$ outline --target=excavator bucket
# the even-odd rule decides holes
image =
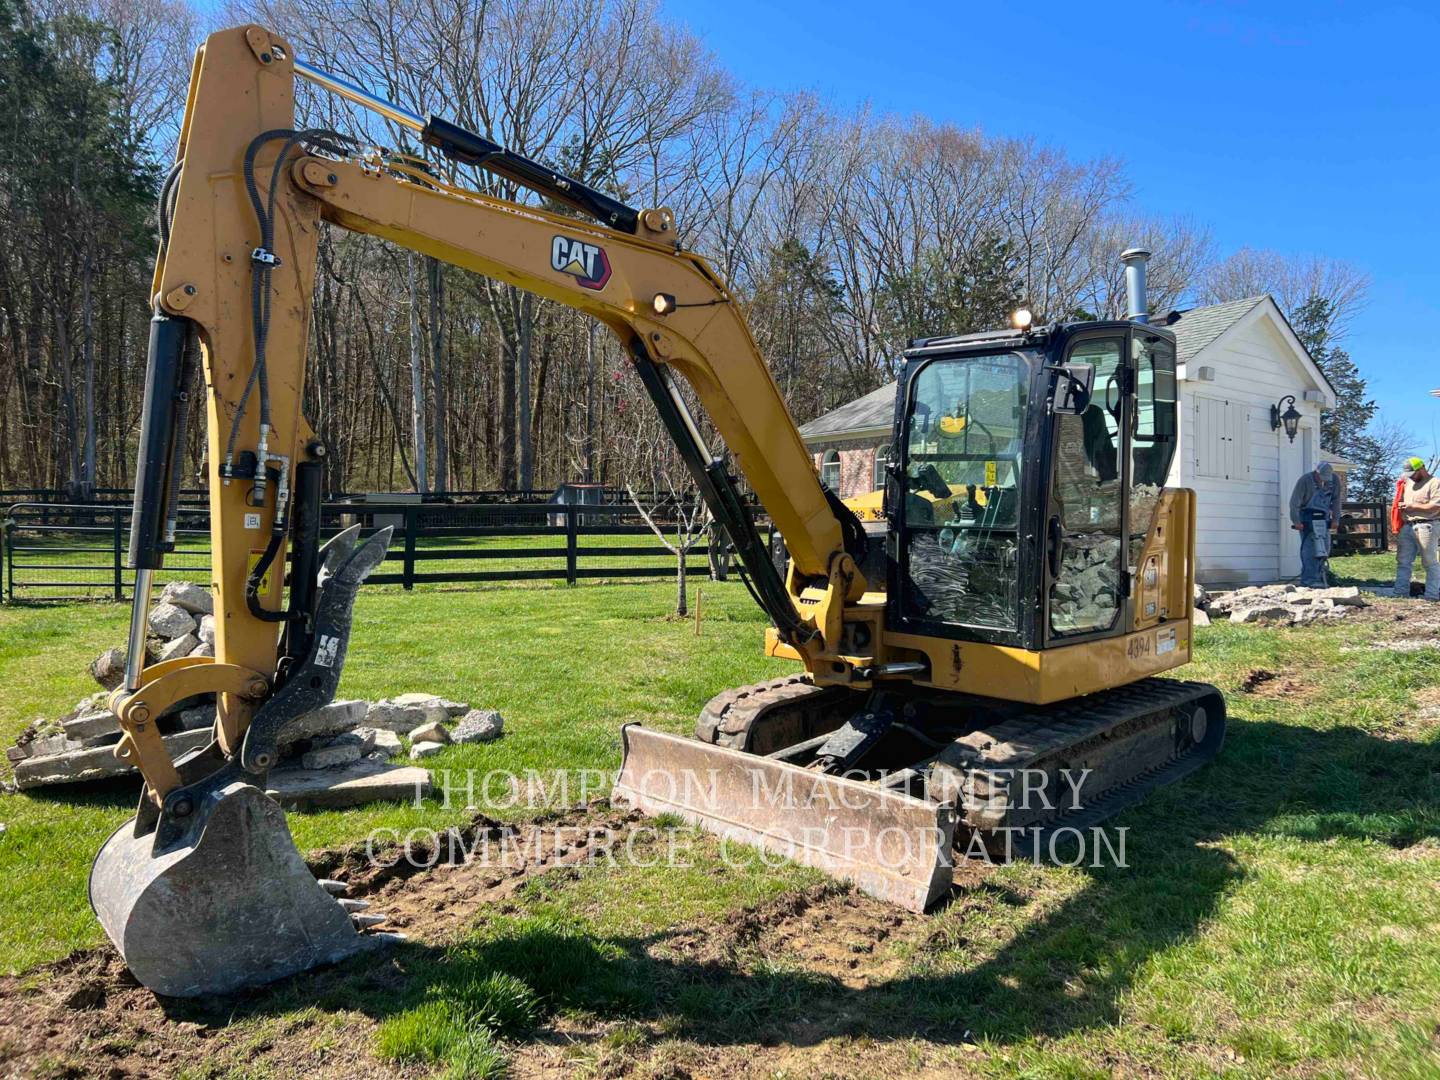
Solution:
[[[272,981],[398,938],[393,934],[360,934],[356,928],[384,921],[376,915],[352,915],[363,903],[338,899],[311,874],[294,844],[282,810],[260,787],[288,726],[296,718],[332,700],[348,646],[354,601],[360,584],[384,558],[391,531],[385,528],[359,544],[357,525],[336,535],[321,550],[313,641],[284,684],[258,711],[248,727],[241,754],[227,760],[215,742],[175,763],[184,786],[169,792],[160,811],[143,802],[140,814],[110,837],[92,864],[88,898],[100,922],[137,980],[159,994],[181,997],[223,993]]]
[[[281,978],[321,964],[336,962],[387,939],[382,935],[360,935],[349,913],[310,873],[294,844],[280,807],[255,786],[237,781],[214,793],[215,803],[195,841],[156,855],[153,834],[138,835],[129,821],[104,844],[91,869],[89,899],[103,927],[135,977],[158,994],[180,997],[225,993]]]
[[[952,847],[956,818],[951,804],[928,801],[872,784],[802,768],[792,764],[630,724],[622,728],[623,760],[612,800],[651,816],[671,813],[727,840],[754,846],[851,881],[863,892],[912,911],[923,911],[951,888],[953,869]]]

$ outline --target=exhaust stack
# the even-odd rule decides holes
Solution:
[[[1121,259],[1125,266],[1127,301],[1127,318],[1143,323],[1148,323],[1148,304],[1146,274],[1146,265],[1152,253],[1143,247],[1134,247],[1122,252]]]

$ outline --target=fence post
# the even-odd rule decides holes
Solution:
[[[413,590],[414,579],[416,515],[414,506],[406,506],[403,511],[405,532],[405,538],[402,588],[407,591]]]
[[[568,585],[575,585],[577,581],[577,563],[578,559],[577,540],[577,519],[575,503],[564,503],[566,524],[566,579]]]
[[[8,516],[0,523],[0,548],[3,548],[8,602],[14,603],[14,585],[13,548],[12,535],[15,525],[14,519]]]
[[[123,601],[123,590],[122,567],[123,563],[122,546],[121,512],[118,508],[112,511],[113,570],[113,597],[116,602]]]
[[[1382,502],[1378,506],[1377,516],[1378,518],[1380,542],[1379,553],[1388,553],[1390,543],[1389,530],[1391,518],[1389,507]]]

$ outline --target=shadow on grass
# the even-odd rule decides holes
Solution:
[[[375,1018],[484,1026],[523,1039],[550,1012],[577,1010],[604,1020],[665,1020],[668,1034],[706,1044],[812,1044],[838,1035],[917,1036],[944,1044],[986,1038],[1004,1043],[1039,1035],[1056,1036],[1118,1021],[1122,998],[1150,957],[1194,936],[1245,872],[1216,842],[1251,835],[1319,841],[1340,837],[1404,847],[1440,834],[1440,745],[1377,738],[1350,727],[1323,731],[1266,722],[1232,721],[1229,744],[1216,762],[1111,824],[1127,826],[1127,867],[1087,868],[1085,886],[1054,910],[1035,919],[989,958],[966,964],[966,953],[989,954],[984,932],[966,926],[967,911],[1031,903],[992,879],[956,895],[953,909],[933,917],[927,950],[944,963],[859,989],[788,961],[783,951],[695,948],[696,941],[725,937],[728,926],[690,927],[650,936],[598,936],[558,906],[517,907],[490,916],[474,936],[448,949],[406,944],[390,962],[364,961],[294,979],[238,1000],[166,1003],[175,1018],[222,1026],[238,1017],[281,1014],[314,1005],[326,1010],[358,1009]]]

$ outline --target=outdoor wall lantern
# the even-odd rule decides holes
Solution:
[[[1271,407],[1271,424],[1272,430],[1277,430],[1283,425],[1284,429],[1289,441],[1293,443],[1296,437],[1301,416],[1295,407],[1296,399],[1294,395],[1288,395]],[[1282,414],[1281,407],[1285,407]]]

